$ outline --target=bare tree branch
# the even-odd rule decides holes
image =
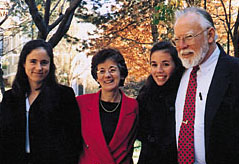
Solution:
[[[235,23],[233,26],[234,28],[233,36],[236,37],[238,35],[239,21],[239,6],[238,8],[237,15]],[[236,40],[234,39],[236,38],[232,38],[232,41]]]
[[[70,3],[70,7],[68,7],[64,15],[64,17],[61,22],[55,34],[50,38],[49,43],[51,43],[53,47],[55,47],[65,34],[69,29],[71,23],[75,10],[81,2],[83,0],[75,0]]]
[[[231,24],[231,0],[229,0],[229,24]]]
[[[238,44],[239,40],[239,35],[238,37],[239,33],[238,35],[239,21],[239,8],[238,6],[237,16],[234,26],[233,37],[234,35],[233,41],[232,39],[234,47],[234,51],[235,57],[239,57],[239,42]]]
[[[49,27],[49,31],[50,31],[54,28],[61,22],[64,17],[64,15],[60,15],[56,21],[50,25],[49,25],[48,29]]]
[[[61,1],[62,0],[58,0],[58,1],[53,8],[50,13],[50,17],[51,16],[53,12],[54,12],[56,8],[59,4]],[[62,14],[61,12],[60,14]]]
[[[42,17],[39,13],[36,5],[35,0],[25,0],[25,1],[29,8],[29,10],[33,20],[35,23],[40,33],[40,38],[41,38],[45,40],[48,34],[48,30],[47,26]]]
[[[11,13],[14,9],[16,5],[16,4],[15,2],[9,10],[7,14],[8,15],[5,15],[4,19],[0,22],[0,26],[6,21]]]
[[[9,15],[7,15],[9,14],[5,15],[4,19],[0,22],[0,26],[7,20]]]
[[[50,11],[51,0],[46,0],[45,7],[44,21],[45,21],[46,25],[47,27],[49,23]]]
[[[223,0],[220,0],[223,7],[226,19],[226,23],[228,30],[229,34],[231,37],[232,39],[233,37],[232,33],[230,29],[230,25],[229,18],[228,19],[226,8],[224,3]]]

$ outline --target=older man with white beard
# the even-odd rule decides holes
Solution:
[[[208,12],[200,8],[191,7],[181,11],[177,11],[175,15],[176,17],[174,28],[175,35],[173,41],[173,43],[176,47],[183,64],[186,69],[181,80],[175,104],[176,108],[176,137],[178,149],[178,164],[234,164],[239,163],[239,60],[226,54],[223,49],[216,41],[217,36],[212,18]]]

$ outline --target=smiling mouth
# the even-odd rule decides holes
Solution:
[[[42,76],[44,74],[42,73],[38,73],[34,72],[34,74],[38,76]]]
[[[115,80],[108,80],[103,82],[106,84],[109,84],[113,82]]]
[[[165,76],[156,76],[157,79],[162,80],[166,78]]]

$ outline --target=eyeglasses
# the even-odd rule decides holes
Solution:
[[[180,40],[184,41],[185,44],[190,45],[194,44],[195,42],[194,43],[195,39],[194,41],[195,37],[196,37],[203,33],[204,32],[210,28],[206,28],[206,29],[202,31],[197,34],[193,35],[194,34],[189,34],[181,37],[179,38],[174,38],[172,39],[172,43],[175,47],[179,45],[180,41]]]
[[[103,69],[97,70],[97,74],[102,75],[103,75],[108,71],[108,73],[113,74],[117,72],[118,68],[117,66],[112,66],[107,70],[102,68]]]

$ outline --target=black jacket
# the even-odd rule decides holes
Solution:
[[[77,164],[79,153],[82,147],[80,115],[76,100],[72,88],[60,85],[53,87],[44,87],[31,106],[29,113],[29,128],[31,160],[31,164]],[[14,94],[12,89],[5,92],[1,105],[0,118],[0,164],[21,164],[26,163],[25,158],[25,149],[26,127],[26,99],[25,95],[20,93]]]
[[[205,141],[206,163],[209,164],[239,164],[239,59],[230,56],[225,53],[222,47],[218,44],[220,50],[220,54],[214,73],[213,78],[208,91],[206,103],[204,124],[205,128]]]
[[[177,162],[176,138],[175,133],[175,101],[178,87],[180,80],[182,74],[183,68],[177,70],[163,86],[158,86],[153,79],[151,75],[147,79],[146,83],[141,90],[137,98],[139,103],[139,107],[140,125],[138,138],[142,143],[142,147],[138,164],[154,164],[158,163],[167,164],[176,164]]]

